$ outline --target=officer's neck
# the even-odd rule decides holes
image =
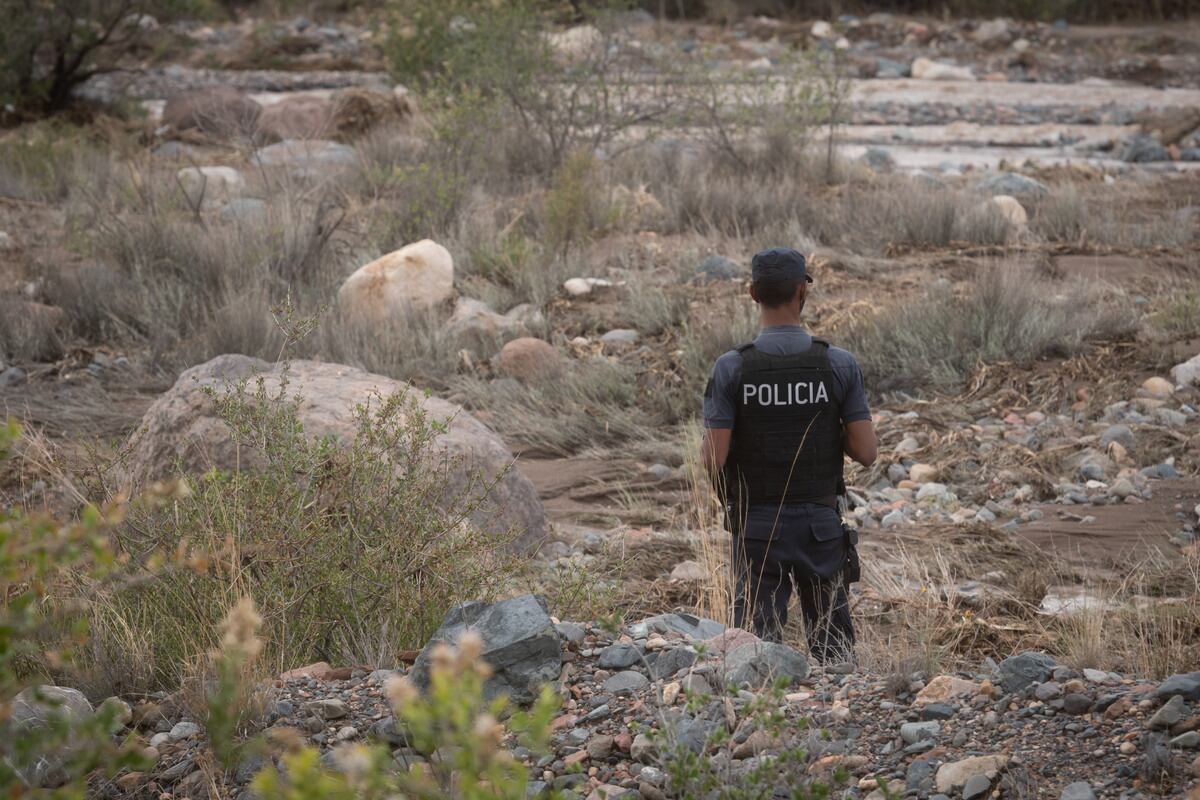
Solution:
[[[783,327],[801,327],[801,316],[799,311],[791,307],[769,308],[760,306],[760,328]]]

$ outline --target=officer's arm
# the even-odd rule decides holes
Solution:
[[[857,462],[867,467],[875,462],[878,452],[878,441],[872,420],[868,419],[844,423],[843,444],[844,452]]]
[[[711,476],[717,475],[724,466],[728,456],[730,448],[732,429],[706,428],[701,447],[701,462]]]

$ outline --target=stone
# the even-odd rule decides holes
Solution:
[[[705,282],[712,282],[738,279],[745,275],[745,271],[739,264],[723,256],[714,255],[708,257],[697,266],[695,273],[696,279]]]
[[[177,172],[176,177],[179,185],[188,203],[196,207],[207,208],[226,204],[240,194],[244,187],[245,181],[240,172],[234,168],[223,166],[204,166],[202,167],[185,167]]]
[[[636,789],[628,788],[612,784],[599,785],[587,796],[587,800],[639,800],[640,794]]]
[[[532,483],[513,467],[514,455],[496,434],[455,404],[416,392],[404,383],[338,364],[297,360],[286,365],[288,394],[300,398],[299,418],[308,437],[328,436],[345,446],[356,434],[354,408],[379,396],[388,397],[402,391],[418,399],[429,420],[447,423],[447,429],[433,439],[429,458],[446,463],[446,495],[438,501],[451,505],[459,494],[483,479],[503,474],[499,481],[491,481],[488,493],[469,521],[484,532],[505,536],[513,528],[518,534],[513,546],[520,549],[535,549],[545,537],[547,524],[544,510]],[[279,393],[285,367],[241,355],[223,355],[181,373],[174,386],[151,405],[129,443],[124,479],[127,490],[175,475],[177,463],[187,473],[201,474],[211,469],[253,469],[255,453],[237,449],[208,392],[225,393],[239,380],[261,377],[268,393]]]
[[[598,667],[609,670],[623,670],[638,664],[642,659],[642,653],[636,645],[627,643],[617,643],[606,648],[601,652],[597,662]]]
[[[1187,731],[1171,739],[1168,743],[1171,748],[1194,749],[1200,748],[1200,731],[1193,730]]]
[[[10,234],[5,231],[0,231],[0,251],[8,251],[16,248],[16,243]]]
[[[679,689],[689,696],[706,695],[712,694],[713,688],[711,684],[703,674],[693,672],[685,676],[679,684]]]
[[[896,167],[896,162],[892,155],[888,151],[878,147],[869,147],[857,161],[864,164],[877,173],[890,173],[894,171]]]
[[[1081,480],[1089,481],[1094,480],[1101,481],[1106,480],[1108,475],[1112,473],[1114,469],[1113,461],[1105,454],[1091,447],[1080,450],[1066,459],[1066,464],[1068,468],[1072,469]]]
[[[1152,397],[1163,398],[1168,398],[1174,394],[1174,387],[1171,382],[1158,376],[1154,376],[1145,380],[1141,385],[1141,389],[1148,395]]]
[[[985,178],[975,186],[978,190],[992,195],[1022,197],[1043,197],[1049,194],[1049,190],[1047,186],[1039,181],[1013,172],[1000,172]]]
[[[962,791],[962,796],[963,800],[980,800],[988,795],[991,789],[991,782],[987,776],[977,774],[969,778],[964,785]]]
[[[710,571],[698,562],[691,560],[685,560],[674,567],[670,575],[670,580],[682,582],[700,582],[708,580],[712,577]]]
[[[1122,143],[1118,156],[1123,161],[1129,163],[1141,163],[1164,162],[1172,160],[1170,152],[1164,147],[1151,135],[1144,133],[1136,133],[1125,139]]]
[[[326,698],[306,703],[304,707],[307,712],[318,719],[326,721],[341,719],[349,715],[349,708],[343,700],[336,698]]]
[[[1187,718],[1189,712],[1182,695],[1175,694],[1155,712],[1145,724],[1149,730],[1161,730],[1168,729]]]
[[[1066,695],[1063,699],[1063,709],[1065,713],[1076,716],[1086,714],[1091,710],[1094,701],[1091,696],[1083,693],[1075,692]]]
[[[0,371],[0,388],[9,388],[18,386],[22,384],[26,381],[26,372],[20,368],[13,366]]]
[[[361,267],[348,277],[338,291],[338,306],[345,314],[364,324],[379,325],[406,314],[415,309],[427,309],[440,305],[452,296],[454,288],[454,268],[452,256],[445,247],[428,238],[405,246]]]
[[[563,31],[557,31],[546,34],[546,39],[553,51],[559,55],[569,60],[578,60],[596,52],[604,46],[605,38],[601,31],[591,24],[575,25]]]
[[[616,673],[604,681],[603,685],[604,691],[616,695],[630,694],[649,685],[649,679],[641,673],[631,670],[627,670]]]
[[[551,344],[543,340],[529,337],[522,337],[509,342],[501,349],[498,361],[500,371],[505,375],[524,382],[530,382],[552,379],[562,374],[564,370],[563,358]]]
[[[1127,450],[1134,450],[1136,445],[1134,434],[1127,425],[1112,425],[1100,434],[1100,443],[1105,446],[1114,443],[1118,443]]]
[[[374,722],[369,731],[370,736],[393,747],[406,747],[410,745],[410,739],[407,730],[393,717],[389,716]]]
[[[585,278],[572,278],[565,281],[563,285],[564,290],[572,297],[579,297],[587,295],[592,292],[594,285]]]
[[[11,702],[8,719],[0,726],[0,732],[7,737],[9,730],[28,735],[40,731],[47,732],[57,719],[69,725],[78,725],[92,718],[94,711],[92,705],[82,693],[73,688],[49,685],[27,687],[16,695]],[[13,761],[11,765],[26,784],[36,788],[57,788],[72,777],[67,771],[70,761],[87,747],[86,742],[69,737],[30,754],[12,753]]]
[[[229,86],[215,86],[179,93],[168,98],[162,111],[162,124],[170,126],[177,131],[193,130],[222,139],[252,136],[263,109],[261,105],[242,92]]]
[[[1171,379],[1178,385],[1185,386],[1193,386],[1200,385],[1200,355],[1196,355],[1186,361],[1176,365],[1170,370]]]
[[[915,79],[937,81],[974,81],[975,77],[973,72],[970,68],[939,62],[923,57],[918,57],[911,64],[911,76]]]
[[[1173,675],[1161,683],[1156,691],[1156,695],[1161,699],[1168,699],[1178,695],[1189,701],[1200,701],[1200,671],[1190,673]],[[1200,509],[1196,512],[1200,516]]]
[[[935,779],[936,788],[938,792],[949,793],[964,786],[973,777],[977,775],[987,776],[998,773],[1005,768],[1009,760],[1009,756],[1005,754],[996,754],[968,758],[953,762],[944,763],[938,768]]]
[[[232,198],[218,209],[217,214],[224,222],[239,223],[248,223],[261,224],[266,222],[268,217],[267,205],[264,201],[256,198]]]
[[[285,167],[319,171],[324,168],[335,168],[353,166],[358,163],[358,155],[352,147],[327,140],[308,140],[287,139],[256,150],[252,156],[252,162],[265,167]]]
[[[1011,29],[1007,20],[1000,18],[982,22],[971,35],[972,39],[982,44],[1007,44],[1011,37]]]
[[[1028,220],[1028,215],[1021,203],[1014,197],[1002,194],[991,197],[987,202],[988,208],[999,214],[1006,222],[1010,226],[1014,228],[1023,228],[1027,226]]]
[[[493,673],[484,684],[484,694],[488,699],[507,694],[515,704],[527,705],[535,700],[542,685],[558,678],[561,668],[561,646],[559,636],[547,611],[544,598],[532,594],[490,603],[474,601],[456,606],[448,611],[442,623],[418,656],[409,675],[418,688],[426,688],[429,683],[429,670],[432,650],[439,642],[454,646],[469,629],[477,632],[483,643],[480,659],[491,666]]]
[[[901,724],[900,731],[901,739],[907,744],[914,744],[920,741],[935,740],[940,730],[940,724],[936,721],[927,721],[923,722],[909,722]]]
[[[586,746],[586,751],[592,760],[602,760],[608,758],[614,750],[614,736],[599,734],[591,737]]]
[[[810,671],[808,662],[804,655],[784,645],[770,642],[757,642],[738,647],[727,654],[721,666],[724,670],[726,680],[736,685],[749,684],[752,689],[760,689],[779,678],[788,678],[792,684],[807,677]]]
[[[110,729],[115,732],[121,730],[130,725],[133,719],[133,710],[129,703],[118,697],[112,696],[103,701],[96,710],[98,714],[111,717]]]
[[[920,716],[922,720],[945,720],[952,719],[956,714],[956,710],[953,706],[943,703],[930,703],[921,707]]]
[[[258,121],[255,138],[262,143],[273,143],[285,140],[321,140],[330,138],[334,132],[334,103],[331,97],[305,94],[298,94],[285,97],[264,107]]]
[[[668,613],[647,618],[629,626],[628,631],[635,638],[643,638],[653,631],[662,634],[678,633],[699,641],[704,641],[721,635],[726,629],[721,623],[711,620],[684,613]]]
[[[1049,679],[1056,664],[1051,657],[1043,653],[1032,651],[1027,651],[1020,654],[1006,658],[998,666],[1001,687],[1005,693],[1016,693],[1035,683],[1043,683]]]
[[[505,344],[528,334],[527,322],[522,317],[524,309],[517,313],[499,314],[481,301],[469,298],[458,298],[454,311],[447,324],[447,329],[455,339],[457,346],[464,348],[479,358],[489,358],[501,351]],[[555,363],[562,366],[556,352],[552,354]]]
[[[920,463],[914,463],[909,469],[908,478],[916,483],[921,484],[927,483],[934,480],[937,476],[938,470],[936,466]]]
[[[1056,682],[1050,681],[1037,685],[1033,695],[1039,700],[1043,702],[1048,702],[1062,697],[1063,692],[1062,687]]]
[[[1090,785],[1086,782],[1082,781],[1078,781],[1067,785],[1062,791],[1060,795],[1060,800],[1096,800],[1096,796]]]
[[[633,739],[630,749],[630,756],[636,761],[642,763],[650,763],[657,759],[657,748],[654,742],[647,734],[639,733]]]
[[[278,677],[283,681],[291,681],[309,678],[322,682],[332,680],[335,670],[328,662],[320,661],[284,672]]]
[[[606,345],[622,347],[632,346],[637,343],[640,337],[637,331],[629,329],[616,329],[606,332],[600,339],[601,343]]]

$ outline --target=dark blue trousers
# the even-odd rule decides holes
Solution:
[[[780,506],[751,506],[740,520],[731,520],[732,540],[732,563],[736,585],[734,618],[735,626],[750,630],[764,640],[780,642],[787,619],[787,610],[793,591],[797,593],[804,619],[811,657],[821,663],[838,663],[853,660],[854,634],[846,589],[840,577],[846,556],[846,547],[840,519],[835,509],[818,503]]]

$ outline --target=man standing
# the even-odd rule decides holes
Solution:
[[[813,658],[826,664],[853,660],[854,635],[842,572],[851,545],[842,527],[836,497],[844,492],[842,478],[844,454],[867,467],[877,456],[877,440],[867,403],[862,374],[852,354],[810,336],[800,325],[810,278],[803,255],[789,248],[772,248],[753,256],[750,295],[759,306],[761,330],[755,341],[723,354],[715,363],[704,397],[705,433],[702,456],[726,506],[736,583],[735,626],[749,628],[765,640],[780,641],[794,584],[799,596]]]

